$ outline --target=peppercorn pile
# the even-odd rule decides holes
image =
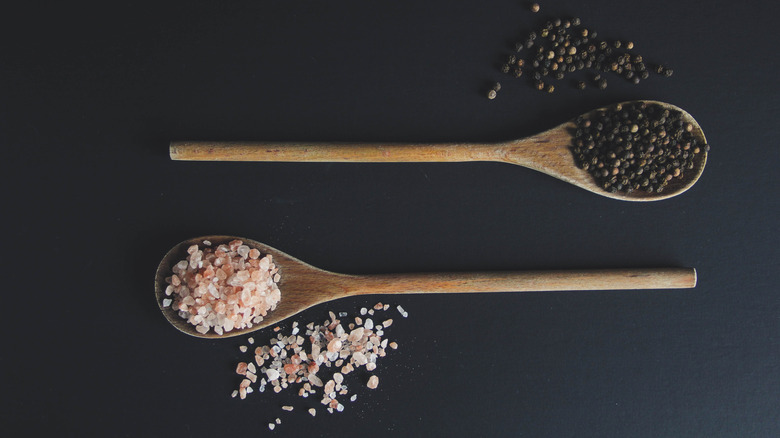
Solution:
[[[575,17],[570,19],[555,18],[546,22],[542,27],[530,32],[514,45],[515,53],[506,56],[501,66],[501,71],[516,78],[529,77],[531,83],[536,89],[550,93],[556,90],[551,80],[560,81],[577,72],[588,71],[589,75],[580,74],[572,85],[581,90],[591,86],[602,90],[607,88],[606,74],[611,73],[633,84],[638,84],[643,80],[648,79],[651,71],[668,78],[673,74],[673,70],[663,65],[648,65],[642,56],[633,52],[634,43],[630,41],[600,39],[597,32],[583,26],[580,19]],[[496,98],[495,94],[498,90],[494,87],[489,93],[491,99]]]
[[[599,186],[609,192],[632,192],[636,190],[659,193],[672,181],[684,178],[685,171],[695,169],[697,159],[710,147],[697,139],[694,126],[685,120],[682,112],[668,109],[660,105],[641,102],[618,104],[606,110],[599,110],[577,119],[575,133],[571,150],[578,166],[591,174]]]

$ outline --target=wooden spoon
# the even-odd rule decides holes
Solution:
[[[155,281],[155,294],[160,309],[170,323],[184,333],[201,338],[218,338],[238,336],[275,324],[308,308],[318,304],[350,296],[373,294],[503,292],[562,291],[636,289],[694,288],[697,280],[695,268],[583,270],[508,272],[437,273],[372,275],[348,275],[326,271],[310,265],[269,246],[253,240],[234,236],[204,236],[187,240],[176,245],[164,256],[157,269]],[[235,330],[219,335],[211,331],[203,335],[171,308],[163,305],[167,285],[165,278],[172,275],[172,267],[187,256],[186,249],[195,244],[202,245],[203,240],[210,240],[213,248],[236,239],[240,239],[251,248],[257,248],[263,255],[271,254],[281,277],[278,283],[281,293],[281,300],[275,310],[271,311],[262,322],[248,329]]]
[[[694,169],[685,172],[683,178],[676,178],[669,182],[662,193],[648,193],[639,189],[630,193],[620,192],[611,193],[598,186],[590,174],[577,166],[570,151],[576,123],[572,120],[542,133],[522,139],[493,143],[429,143],[409,144],[393,143],[383,144],[361,143],[315,143],[227,142],[172,141],[169,148],[170,157],[174,160],[213,161],[313,162],[446,162],[493,161],[515,164],[539,171],[600,195],[615,199],[630,201],[649,201],[665,199],[678,195],[691,187],[699,178],[704,168],[707,157],[704,151],[697,156]],[[685,121],[693,125],[693,133],[699,142],[706,144],[705,136],[700,126],[689,113],[671,104],[654,101],[642,101],[648,104],[658,104],[668,109],[680,111]],[[623,102],[624,105],[636,102]],[[587,113],[591,114],[606,108]]]

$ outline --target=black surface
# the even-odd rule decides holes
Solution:
[[[521,1],[489,2],[194,2],[53,2],[2,11],[0,31],[0,143],[3,149],[5,248],[3,276],[5,339],[0,427],[16,436],[43,430],[62,436],[227,436],[271,435],[265,424],[280,415],[284,423],[272,433],[284,436],[692,436],[780,437],[780,300],[778,296],[778,93],[774,3],[646,1],[544,2],[540,14],[531,15]],[[370,392],[351,376],[359,400],[340,414],[309,417],[303,407],[318,402],[289,395],[253,394],[244,402],[228,397],[239,381],[233,373],[241,340],[205,341],[187,337],[171,327],[155,307],[152,284],[157,263],[169,247],[185,238],[214,233],[244,235],[265,242],[319,267],[349,273],[622,267],[690,266],[699,269],[699,285],[694,290],[379,297],[410,312],[388,331],[401,347],[379,363],[380,388]],[[530,170],[503,164],[262,164],[170,162],[167,143],[175,139],[223,140],[492,141],[529,135],[608,103],[643,98],[671,102],[689,111],[701,124],[713,149],[701,181],[681,197],[648,204],[625,203],[600,197]],[[645,59],[669,63],[676,73],[667,79],[656,76],[636,87],[613,79],[605,92],[561,86],[550,96],[499,74],[496,64],[511,42],[536,21],[558,14],[575,14],[605,37],[632,39]],[[298,321],[324,320],[329,309],[353,312],[377,299],[350,299],[309,310]],[[484,98],[486,85],[500,78],[504,86],[495,102]],[[278,408],[292,402],[298,409],[289,415]]]

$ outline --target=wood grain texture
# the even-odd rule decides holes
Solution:
[[[432,273],[373,275],[347,275],[326,271],[310,265],[269,246],[253,240],[234,236],[202,236],[179,243],[168,252],[159,264],[155,279],[155,293],[158,305],[163,314],[172,325],[184,333],[201,338],[222,338],[242,335],[277,323],[314,305],[350,296],[373,294],[518,292],[564,291],[693,288],[696,284],[696,271],[690,268],[634,269],[542,271],[450,273]],[[261,323],[248,329],[236,330],[220,335],[210,332],[204,335],[199,333],[172,309],[163,306],[164,292],[167,285],[165,278],[172,274],[171,268],[180,260],[186,259],[186,249],[193,244],[202,244],[203,240],[211,240],[213,247],[228,242],[234,239],[241,239],[250,247],[256,248],[264,254],[272,254],[281,275],[279,285],[282,295],[280,303]]]
[[[699,178],[706,164],[707,154],[703,152],[697,159],[695,169],[685,173],[684,178],[672,180],[662,193],[647,193],[643,191],[609,193],[599,187],[588,172],[577,167],[570,150],[576,125],[572,120],[549,130],[527,138],[503,142],[489,143],[341,143],[265,142],[218,142],[174,141],[169,145],[169,153],[172,160],[198,161],[315,162],[446,162],[491,161],[518,165],[544,173],[599,195],[615,199],[631,201],[650,201],[666,199],[680,194],[689,189]],[[685,119],[694,126],[694,133],[703,144],[707,142],[700,126],[690,114],[678,107],[667,103],[654,101],[642,101],[649,104],[657,104],[669,109],[680,111]]]

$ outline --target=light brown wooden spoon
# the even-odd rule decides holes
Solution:
[[[694,169],[687,171],[682,178],[675,178],[665,187],[663,193],[650,193],[640,190],[629,193],[621,192],[611,193],[598,186],[590,174],[576,165],[570,150],[576,123],[572,120],[542,133],[521,139],[495,143],[422,143],[416,144],[330,143],[214,142],[172,141],[169,148],[170,157],[174,160],[205,161],[318,162],[449,162],[490,161],[511,163],[539,171],[600,195],[615,199],[630,201],[651,201],[669,198],[680,194],[690,188],[699,178],[705,166],[707,157],[706,151],[699,154]],[[700,126],[690,114],[680,108],[670,104],[656,101],[642,101],[649,104],[658,104],[668,109],[680,111],[686,121],[693,125],[693,133],[703,145],[707,142]],[[601,108],[588,114],[605,109]]]
[[[201,338],[218,338],[238,336],[275,324],[308,308],[318,304],[350,296],[374,294],[506,292],[610,290],[694,288],[697,280],[695,268],[631,269],[491,272],[366,275],[348,275],[326,271],[310,265],[269,246],[253,240],[234,236],[204,236],[187,240],[176,245],[164,256],[157,269],[155,281],[155,294],[160,309],[170,323],[184,333]],[[271,254],[281,277],[278,284],[281,292],[281,300],[275,310],[271,311],[262,322],[248,329],[236,330],[219,335],[210,330],[206,335],[196,332],[195,327],[182,318],[170,307],[163,306],[167,284],[165,278],[172,274],[171,269],[177,262],[186,258],[188,247],[194,244],[202,245],[203,240],[209,240],[214,247],[235,239],[243,240],[246,245],[257,249],[263,254]]]

